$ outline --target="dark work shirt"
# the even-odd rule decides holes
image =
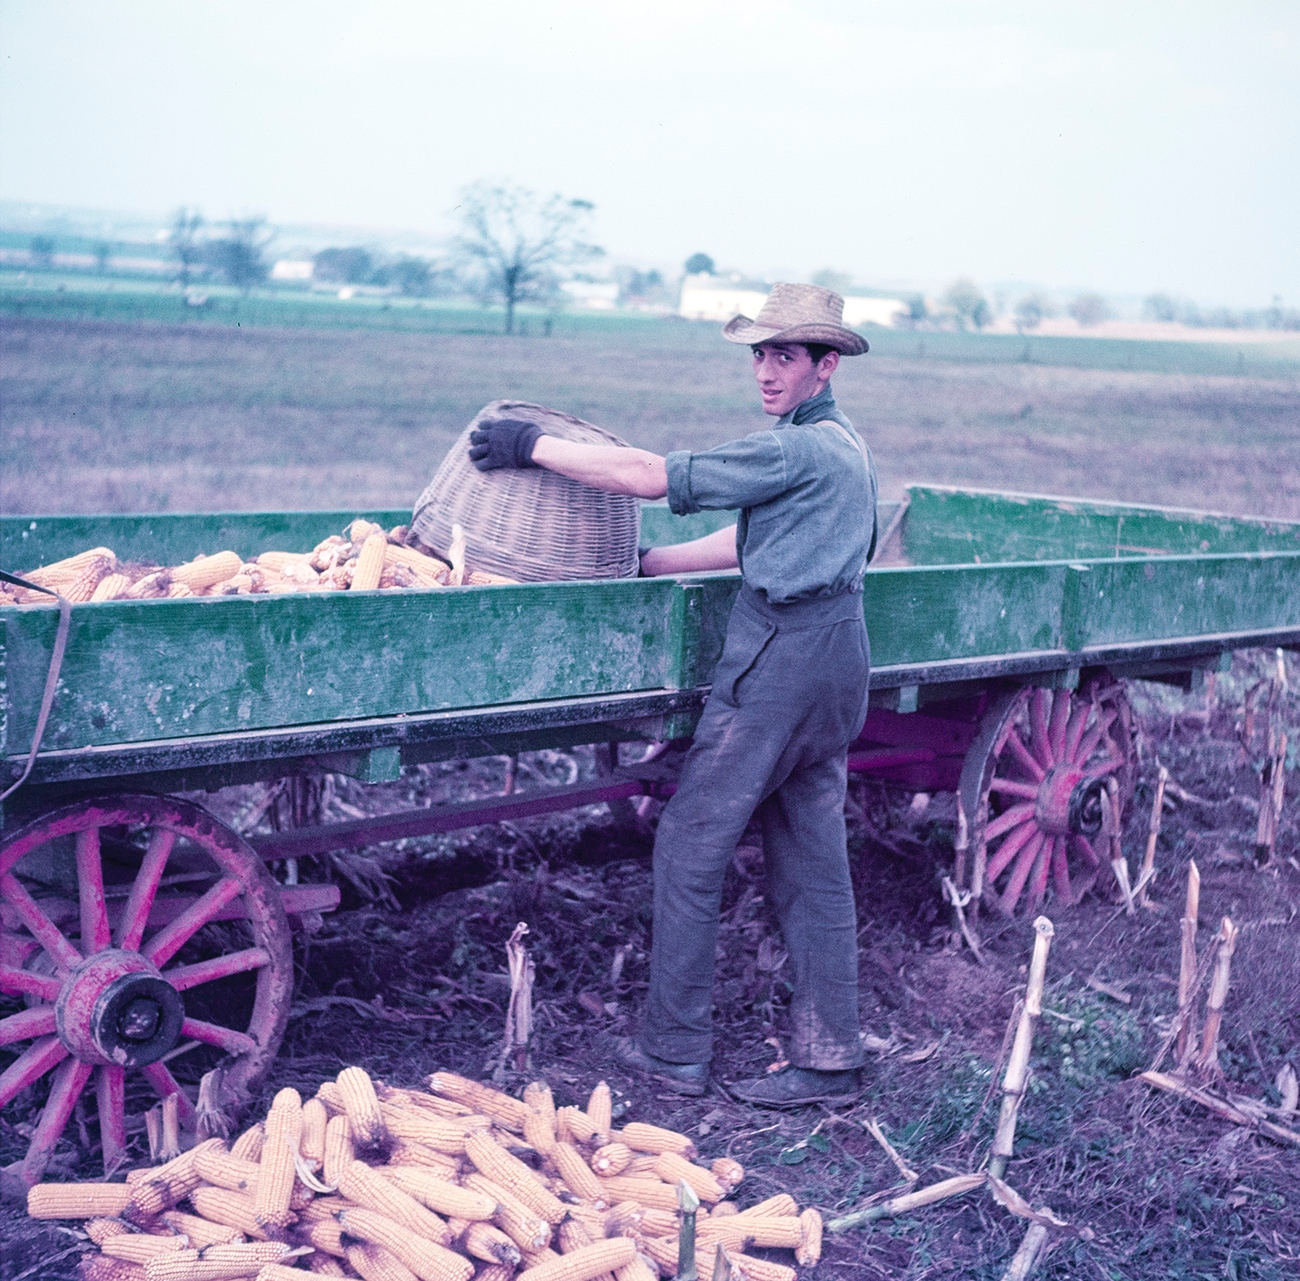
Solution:
[[[737,510],[737,555],[745,583],[775,604],[860,590],[874,536],[877,481],[869,450],[837,407],[829,387],[766,429],[703,452],[675,451],[666,456],[668,505],[679,516],[706,509]]]

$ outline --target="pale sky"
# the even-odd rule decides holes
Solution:
[[[697,249],[754,273],[845,269],[868,281],[1016,280],[1126,294],[1168,291],[1208,304],[1265,306],[1275,293],[1300,306],[1300,3],[1295,0],[661,0],[640,6],[596,0],[375,0],[0,0],[0,198],[147,212],[197,204],[211,218],[253,211],[277,220],[451,232],[457,190],[483,176],[594,201],[596,238],[616,257],[678,264]]]

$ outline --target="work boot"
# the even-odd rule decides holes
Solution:
[[[620,1066],[630,1071],[648,1076],[669,1086],[675,1093],[687,1096],[702,1096],[706,1091],[709,1075],[709,1063],[674,1063],[649,1054],[631,1037],[621,1037],[615,1044],[615,1057]]]
[[[727,1087],[730,1094],[738,1100],[769,1108],[789,1108],[818,1103],[840,1104],[854,1102],[863,1089],[861,1068],[828,1071],[787,1066],[764,1076],[736,1082]]]

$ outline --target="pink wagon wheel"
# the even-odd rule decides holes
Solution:
[[[1101,847],[1102,797],[1108,777],[1116,777],[1122,806],[1126,806],[1133,790],[1132,717],[1123,685],[1103,673],[1077,691],[1022,688],[994,705],[981,732],[983,751],[974,750],[962,775],[963,800],[972,818],[971,846],[975,854],[974,889],[1004,912],[1013,913],[1023,900],[1031,915],[1041,907],[1050,885],[1056,898],[1065,905],[1079,901],[1110,861]]]
[[[0,1108],[48,1076],[48,1096],[24,1157],[4,1172],[28,1185],[39,1181],[83,1094],[94,1094],[105,1171],[118,1167],[125,1156],[128,1073],[138,1073],[160,1097],[176,1093],[183,1121],[195,1111],[166,1064],[176,1054],[208,1046],[224,1052],[225,1085],[238,1095],[269,1067],[284,1033],[292,986],[290,929],[276,887],[260,858],[242,838],[197,806],[175,798],[129,795],[78,801],[43,815],[5,838],[0,850],[0,991],[24,999],[27,1008],[0,1018],[0,1052],[17,1053],[0,1074]],[[59,894],[75,880],[75,900]],[[234,1009],[243,1028],[225,1023]]]

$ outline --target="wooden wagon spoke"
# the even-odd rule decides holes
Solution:
[[[38,1006],[14,1014],[0,1020],[0,1046],[53,1034],[56,1029],[55,1011],[53,1006]]]
[[[1048,691],[1036,686],[1032,691],[1029,703],[1030,749],[1035,759],[1045,770],[1051,767],[1052,761],[1047,722],[1047,703]]]
[[[1046,772],[1026,747],[1017,730],[1013,727],[1008,734],[1006,742],[1016,760],[1033,780],[1040,782],[1045,776]]]
[[[76,861],[81,933],[81,950],[86,956],[103,950],[112,944],[104,892],[99,828],[91,827],[76,833]]]
[[[1088,839],[1080,835],[1073,835],[1070,839],[1070,847],[1083,858],[1091,867],[1099,867],[1101,861],[1095,850]]]
[[[44,1109],[31,1138],[27,1154],[23,1163],[23,1178],[30,1185],[40,1180],[58,1141],[94,1069],[92,1064],[69,1058],[57,1068]]]
[[[1054,892],[1063,903],[1068,905],[1074,902],[1067,857],[1068,843],[1064,837],[1054,839],[1051,858]]]
[[[1122,767],[1125,762],[1124,756],[1118,752],[1113,752],[1099,761],[1089,764],[1085,772],[1088,777],[1093,778],[1101,777],[1114,772]]]
[[[201,962],[176,967],[163,972],[163,977],[168,980],[177,991],[184,991],[206,983],[265,966],[270,963],[270,954],[263,948],[250,948]]]
[[[1093,705],[1084,699],[1078,699],[1074,704],[1066,726],[1062,759],[1076,760],[1079,745],[1085,731]]]
[[[1087,761],[1119,715],[1118,709],[1112,708],[1104,713],[1099,713],[1097,720],[1083,736],[1073,757],[1076,762],[1082,763]]]
[[[1037,797],[1039,789],[1037,785],[1016,780],[995,778],[989,784],[989,791],[1033,799]]]
[[[1046,894],[1052,855],[1055,845],[1055,838],[1048,836],[1044,841],[1035,859],[1029,882],[1029,894],[1027,910],[1030,914],[1036,913],[1041,905]]]
[[[181,1028],[181,1036],[193,1040],[218,1047],[233,1055],[248,1054],[257,1048],[257,1042],[245,1033],[197,1019],[185,1018]]]
[[[987,883],[992,884],[1016,855],[1035,834],[1041,834],[1035,823],[1025,823],[1006,837],[995,854],[990,856],[987,863],[986,874]]]
[[[174,832],[164,828],[157,828],[153,832],[129,896],[119,927],[118,947],[132,951],[139,949],[156,893],[176,838]]]
[[[192,1119],[195,1113],[195,1107],[164,1063],[157,1062],[143,1067],[140,1070],[161,1099],[173,1094],[178,1097],[178,1113],[182,1122]]]
[[[56,1036],[51,1035],[36,1041],[24,1051],[0,1076],[0,1106],[7,1104],[23,1089],[32,1084],[69,1056],[69,1052]]]
[[[20,920],[55,962],[61,973],[65,973],[83,961],[83,956],[50,919],[13,874],[9,872],[0,877],[0,896],[6,900]]]
[[[224,877],[170,923],[157,932],[142,950],[148,960],[160,967],[176,953],[197,931],[216,917],[243,889],[239,880],[233,877]]]
[[[57,978],[7,965],[0,965],[0,991],[16,995],[32,995],[51,1002],[57,999],[62,985]]]
[[[1031,803],[1022,803],[1011,807],[1002,814],[988,823],[985,834],[987,840],[993,840],[1023,823],[1034,819],[1035,805]]]
[[[106,1174],[112,1173],[125,1160],[127,1140],[125,1120],[125,1069],[115,1066],[102,1066],[97,1070],[96,1085],[97,1107],[104,1169]]]
[[[1008,880],[1001,899],[1002,908],[1006,913],[1011,913],[1019,899],[1043,845],[1049,839],[1040,831],[1036,829],[1030,839],[1020,851]]]
[[[1065,750],[1067,723],[1073,699],[1070,690],[1058,690],[1054,695],[1051,715],[1048,727],[1048,739],[1053,761],[1058,762],[1065,759]]]

